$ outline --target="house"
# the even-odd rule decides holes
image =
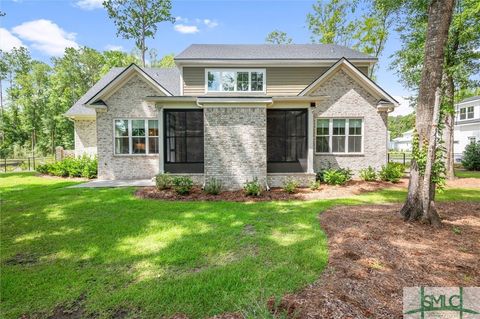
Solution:
[[[194,45],[190,46],[175,57],[176,68],[168,69],[141,68],[133,64],[128,67],[112,69],[65,113],[75,124],[75,154],[98,154],[98,179],[131,179],[150,178],[160,172],[191,176],[195,183],[202,184],[213,177],[219,180],[225,189],[240,189],[246,181],[256,179],[265,186],[281,186],[286,177],[293,177],[304,185],[315,179],[315,172],[328,166],[349,168],[356,172],[368,166],[378,168],[387,162],[387,115],[399,103],[366,75],[376,62],[375,58],[342,46],[318,44],[297,45]]]
[[[412,152],[413,129],[403,133],[402,136],[396,138],[391,140],[390,145],[390,149],[393,150],[403,152]]]
[[[454,131],[454,157],[456,162],[460,161],[466,146],[470,143],[480,141],[480,96],[475,96],[463,100],[455,106],[456,113]]]

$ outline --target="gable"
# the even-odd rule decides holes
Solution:
[[[385,104],[390,104],[395,107],[399,103],[374,82],[347,60],[343,58],[336,63],[328,70],[303,90],[298,96],[315,96],[320,88],[333,79],[341,72],[346,75],[372,96],[377,99],[378,102],[383,102]],[[343,85],[341,82],[337,85]]]

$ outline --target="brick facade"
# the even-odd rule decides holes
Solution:
[[[95,155],[97,152],[97,143],[96,124],[96,120],[76,120],[74,123],[74,137],[75,153],[75,157],[81,156],[85,154],[91,156]]]
[[[204,168],[206,180],[213,178],[220,180],[225,189],[237,189],[242,187],[245,182],[257,178],[261,184],[265,186],[267,169],[266,162],[266,106],[256,107],[241,107],[229,106],[227,107],[208,107],[204,109],[205,141],[205,157]]]
[[[364,124],[363,136],[364,144],[363,154],[359,155],[353,154],[338,155],[322,154],[314,154],[314,170],[317,171],[323,168],[330,166],[334,168],[349,168],[357,175],[361,169],[371,166],[377,169],[386,163],[387,159],[387,112],[377,112],[377,100],[353,79],[347,74],[343,70],[339,70],[335,75],[322,86],[312,93],[312,95],[322,95],[327,96],[317,106],[313,112],[314,119],[321,117],[338,117],[342,118],[355,117],[359,117],[363,118]]]
[[[159,172],[159,155],[114,155],[114,119],[125,119],[146,118],[157,119],[158,113],[157,109],[153,106],[148,105],[143,101],[146,96],[158,95],[159,93],[155,90],[144,80],[137,75],[135,75],[126,83],[108,98],[105,102],[108,108],[108,112],[97,112],[97,134],[98,156],[98,175],[99,179],[140,179],[151,178]]]

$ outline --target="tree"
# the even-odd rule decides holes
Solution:
[[[339,0],[331,0],[327,2],[318,0],[317,3],[312,5],[313,13],[307,13],[307,27],[312,33],[311,38],[312,42],[327,44],[333,43],[348,46],[351,44],[352,36],[351,36],[355,28],[355,22],[347,18],[349,12],[352,13],[355,11],[355,3],[351,1]]]
[[[413,113],[411,114],[406,115],[390,116],[388,118],[388,128],[390,132],[390,138],[393,139],[399,137],[404,133],[414,128],[415,126],[415,114]]]
[[[174,56],[174,54],[173,53],[163,56],[162,59],[158,62],[158,66],[161,68],[171,68],[175,67]]]
[[[121,36],[125,39],[134,39],[136,47],[140,50],[141,54],[142,65],[146,67],[145,54],[147,50],[146,38],[155,38],[158,24],[165,21],[169,21],[173,23],[176,20],[171,15],[171,0],[106,0],[102,3],[107,10],[109,16],[113,21],[117,29],[117,35]]]
[[[432,0],[429,5],[428,12],[428,19],[423,66],[420,83],[416,115],[416,132],[418,136],[417,152],[413,154],[410,175],[407,200],[401,210],[402,217],[408,221],[420,220],[433,225],[438,226],[441,222],[434,205],[435,191],[435,184],[431,179],[422,181],[424,174],[430,170],[430,166],[435,162],[436,152],[425,151],[432,148],[426,145],[431,138],[431,132],[437,124],[434,120],[434,109],[437,93],[441,86],[445,53],[448,38],[448,34],[453,12],[454,0]],[[423,166],[422,157],[427,157]],[[423,191],[428,189],[428,195]]]
[[[267,43],[274,44],[291,44],[293,40],[289,37],[288,36],[286,32],[278,30],[273,30],[275,31],[270,32],[265,39],[266,44]]]

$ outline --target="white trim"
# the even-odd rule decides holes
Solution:
[[[393,104],[395,107],[399,105],[397,101],[383,91],[379,86],[360,71],[351,63],[347,59],[343,58],[338,61],[330,68],[312,83],[300,92],[299,96],[305,96],[311,92],[318,86],[341,68],[344,67],[348,72],[359,80],[364,84],[365,88],[369,90],[374,92],[378,97],[385,99]]]
[[[261,69],[241,68],[204,68],[204,81],[205,85],[204,92],[205,94],[218,93],[226,94],[231,93],[241,94],[248,93],[261,93],[265,94],[267,85],[266,76],[266,68]],[[223,72],[231,72],[235,73],[234,80],[234,91],[224,91],[221,89],[218,91],[212,91],[208,89],[208,72],[220,72],[220,88],[222,88],[222,84],[221,81]],[[251,72],[263,73],[263,91],[251,91]],[[248,91],[237,91],[237,72],[248,72]]]
[[[307,113],[307,122],[308,120],[307,129],[307,143],[308,147],[307,160],[307,173],[314,173],[314,167],[313,169],[314,163],[313,164],[314,154],[314,133],[313,129],[314,123],[313,108],[309,106]]]
[[[180,92],[180,96],[183,96],[184,92],[184,87],[183,70],[183,66],[180,66]]]
[[[133,118],[117,117],[112,119],[113,127],[113,156],[159,156],[162,151],[160,148],[160,140],[158,144],[159,146],[158,153],[149,153],[149,139],[150,137],[148,133],[148,120],[154,120],[158,121],[158,117],[145,117]],[[145,136],[139,136],[145,138],[145,153],[133,154],[133,147],[132,138],[133,140],[132,131],[132,120],[143,120],[144,122]],[[116,121],[127,121],[127,128],[129,144],[129,154],[116,154],[116,127],[115,125]],[[157,126],[159,130],[158,136],[151,136],[151,137],[160,139],[160,122],[159,121]],[[126,138],[124,137],[117,137],[120,138]]]
[[[463,104],[468,104],[472,103],[476,105],[476,102],[480,102],[480,98],[476,99],[474,99],[469,101],[461,102],[460,102],[455,105],[459,106]]]
[[[93,103],[105,95],[112,94],[111,91],[115,92],[118,85],[124,83],[124,81],[130,78],[135,72],[142,76],[155,90],[168,96],[172,96],[172,94],[170,93],[154,80],[138,66],[134,64],[132,64],[111,81],[111,82],[105,86],[99,91],[91,98],[85,104],[85,106],[95,108],[97,107],[91,104]]]
[[[337,155],[335,156],[344,155],[352,156],[359,155],[364,155],[365,129],[365,121],[364,117],[356,116],[349,116],[345,117],[317,117],[314,119],[314,123],[315,151],[315,155]],[[349,121],[354,119],[358,119],[362,121],[361,126],[362,135],[353,135],[356,136],[361,136],[361,152],[349,152],[348,149],[349,125]],[[339,135],[345,137],[345,152],[333,152],[333,147],[332,143],[333,137],[333,120],[345,120],[345,135]],[[316,141],[318,136],[327,136],[325,135],[317,135],[317,124],[318,120],[329,120],[329,133],[328,137],[329,143],[329,152],[318,152],[316,148],[317,144]]]
[[[159,133],[159,172],[160,174],[165,173],[164,162],[164,156],[165,158],[164,149],[164,133],[163,120],[164,112],[163,107],[162,107],[158,109],[158,113]]]

